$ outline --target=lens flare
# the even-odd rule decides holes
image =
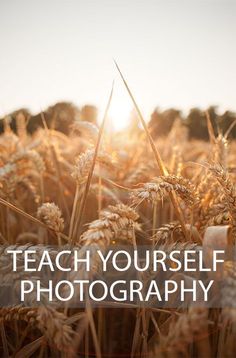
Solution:
[[[130,121],[130,117],[132,109],[132,104],[129,97],[128,97],[124,91],[120,91],[118,87],[114,92],[114,93],[111,105],[109,111],[109,117],[111,125],[111,129],[115,131],[119,131],[125,128],[129,125]]]

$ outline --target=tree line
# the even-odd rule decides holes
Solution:
[[[188,129],[189,138],[208,140],[208,135],[206,113],[209,115],[215,134],[225,134],[232,125],[229,136],[229,138],[236,138],[236,128],[233,124],[236,120],[236,113],[230,111],[226,111],[222,114],[219,113],[217,106],[212,106],[204,110],[197,108],[192,108],[185,114],[180,110],[172,108],[165,110],[161,110],[157,107],[152,113],[148,124],[151,132],[154,138],[158,136],[166,136],[169,132],[177,118],[183,126]],[[17,127],[24,123],[28,133],[33,134],[39,128],[45,126],[58,130],[68,135],[74,123],[79,120],[85,120],[97,125],[98,109],[92,105],[85,105],[80,109],[72,103],[66,102],[59,102],[54,105],[49,107],[44,112],[32,115],[29,110],[24,108],[15,111],[0,119],[0,133],[4,132],[4,126],[8,126],[15,132],[17,132]],[[139,122],[133,111],[130,120],[130,130],[135,130]]]
[[[230,111],[226,111],[220,115],[216,106],[212,106],[204,110],[197,108],[192,108],[185,116],[180,110],[174,109],[170,109],[163,111],[156,109],[152,112],[151,118],[149,122],[149,127],[154,137],[160,135],[167,135],[171,129],[174,123],[177,118],[181,121],[182,125],[188,129],[189,137],[190,139],[193,138],[205,140],[208,140],[209,138],[207,126],[207,112],[211,121],[215,134],[225,134],[230,128],[229,138],[236,138],[236,126],[233,125],[236,120],[236,113]]]

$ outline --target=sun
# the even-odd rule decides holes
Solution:
[[[126,128],[130,123],[130,117],[132,110],[132,104],[130,99],[124,91],[123,91],[118,87],[116,88],[115,88],[111,104],[109,110],[109,120],[111,125],[111,129],[115,131],[120,131]]]

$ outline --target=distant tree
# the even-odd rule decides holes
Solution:
[[[186,119],[186,124],[188,128],[189,132],[189,137],[192,138],[202,139],[206,140],[209,138],[208,134],[206,116],[205,112],[204,112],[198,108],[192,108],[189,112]]]
[[[28,123],[27,129],[30,134],[34,133],[38,128],[43,127],[42,117],[44,118],[48,128],[57,130],[62,132],[68,135],[70,131],[72,125],[79,117],[79,110],[76,106],[71,103],[67,102],[59,102],[54,105],[49,107],[44,111],[35,115],[32,115]]]
[[[96,106],[90,105],[86,105],[82,107],[81,112],[81,118],[82,120],[90,122],[96,125],[98,124],[97,122],[98,114],[98,110]]]
[[[154,137],[167,135],[170,131],[176,118],[181,117],[181,111],[172,108],[164,111],[162,113],[157,107],[152,114],[151,118],[148,124],[152,134]]]
[[[49,107],[44,111],[35,115],[31,115],[29,111],[24,108],[13,112],[7,115],[9,119],[9,124],[11,129],[16,133],[17,131],[17,119],[20,115],[24,117],[26,122],[28,134],[33,134],[38,128],[43,127],[42,116],[44,117],[48,128],[54,129],[62,132],[66,134],[69,134],[71,126],[75,121],[79,119],[79,110],[76,106],[71,103],[65,102],[59,102],[54,105]],[[0,132],[3,132],[4,128],[4,117],[0,121]]]
[[[12,112],[6,116],[7,118],[8,123],[11,129],[16,133],[17,131],[17,119],[21,118],[20,117],[25,121],[25,125],[27,125],[27,123],[29,120],[31,116],[31,115],[28,109],[24,108],[22,108],[13,112]],[[3,132],[4,128],[4,119],[3,117],[0,121],[0,132]]]
[[[45,113],[46,120],[49,127],[50,128],[63,132],[65,134],[69,134],[71,127],[75,121],[79,119],[79,110],[74,104],[67,102],[59,102],[52,106],[47,109]],[[32,119],[33,121],[33,116]]]
[[[196,108],[190,110],[186,120],[186,123],[189,129],[189,133],[190,137],[199,139],[208,140],[209,138],[207,126],[206,116],[206,112]],[[212,125],[216,136],[220,134],[225,134],[230,127],[236,119],[236,114],[227,110],[223,115],[219,115],[217,111],[217,106],[210,106],[207,110]],[[233,127],[230,133],[230,138],[236,138],[236,127]]]

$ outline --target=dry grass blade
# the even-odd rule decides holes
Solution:
[[[76,234],[78,230],[80,227],[83,217],[84,210],[92,178],[96,161],[102,136],[104,130],[108,112],[112,98],[114,85],[113,81],[112,87],[108,101],[105,111],[102,123],[100,127],[94,153],[94,155],[92,163],[87,179],[85,187],[79,209],[78,217],[77,221],[76,221],[73,229],[72,234],[71,244],[73,245],[76,239]]]
[[[167,170],[156,147],[151,135],[149,132],[147,125],[140,110],[132,93],[118,65],[114,59],[114,62],[118,71],[127,90],[131,98],[139,117],[144,128],[151,146],[157,163],[162,175],[164,175],[168,174]]]
[[[168,174],[168,172],[156,147],[142,114],[130,89],[116,61],[114,61],[115,64],[118,71],[127,90],[131,98],[138,115],[141,121],[147,136],[155,157],[157,164],[158,168],[163,176]],[[187,238],[187,232],[185,227],[185,223],[183,214],[177,200],[175,193],[171,192],[169,194],[177,216],[179,220],[186,238]]]
[[[67,202],[65,199],[64,192],[63,194],[63,189],[61,181],[62,175],[60,165],[58,161],[58,157],[55,149],[54,146],[51,141],[51,134],[48,128],[43,112],[41,110],[41,116],[42,122],[46,132],[46,134],[49,140],[49,145],[50,153],[55,165],[56,173],[58,181],[60,197],[65,209],[66,213],[66,214],[69,218],[70,215],[68,207]]]
[[[21,208],[18,208],[12,204],[1,198],[0,199],[0,203],[6,207],[7,207],[12,210],[20,214],[26,218],[32,221],[33,222],[38,224],[44,227],[44,228],[48,228],[49,227],[42,222],[36,218],[20,209]]]
[[[30,357],[41,347],[44,342],[44,337],[40,337],[34,341],[24,346],[21,350],[16,353],[15,358],[22,358],[22,357],[26,358]]]
[[[213,127],[211,121],[210,116],[208,111],[206,111],[207,126],[210,140],[211,144],[214,145],[216,140]]]
[[[0,326],[1,336],[2,344],[4,353],[4,357],[8,358],[10,355],[9,356],[8,346],[5,330],[3,322],[0,322]]]
[[[225,138],[227,139],[230,133],[236,124],[236,120],[234,120],[231,124],[227,130],[224,135]]]

